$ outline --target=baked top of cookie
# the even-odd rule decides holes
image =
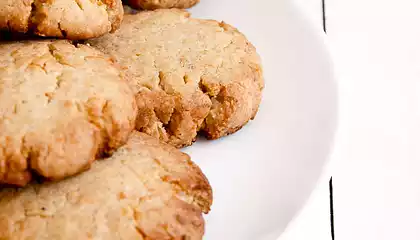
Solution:
[[[189,13],[181,10],[172,9],[167,10],[144,11],[134,15],[126,15],[120,28],[115,33],[87,41],[93,46],[111,55],[122,67],[126,76],[137,95],[137,103],[139,107],[139,113],[136,124],[137,129],[159,138],[177,147],[189,145],[196,139],[197,132],[201,131],[210,139],[215,139],[237,131],[251,119],[255,117],[261,100],[261,93],[264,86],[260,59],[253,45],[238,30],[223,22],[190,18]]]
[[[123,79],[119,70],[109,58],[97,50],[85,45],[74,45],[64,39],[59,41],[36,41],[0,43],[0,183],[23,185],[27,184],[35,174],[54,180],[75,174],[89,167],[97,156],[110,152],[124,144],[133,128],[137,112],[134,96],[128,84]]]
[[[0,29],[18,32],[30,32],[42,36],[65,38],[74,40],[81,39],[86,39],[100,36],[106,33],[114,31],[118,28],[122,20],[124,11],[121,0],[20,0],[2,0],[0,3]]]
[[[127,3],[134,8],[147,10],[175,8],[179,8],[181,9],[185,8],[189,8],[193,6],[199,2],[201,0],[127,0]]]
[[[95,162],[90,171],[81,174],[56,183],[32,184],[23,189],[5,188],[0,190],[0,239],[55,239],[59,240],[90,239],[201,239],[204,233],[204,223],[201,212],[208,212],[212,202],[212,190],[206,178],[201,171],[190,159],[187,155],[170,146],[161,144],[155,139],[142,133],[134,132],[126,145],[119,149],[108,159]]]

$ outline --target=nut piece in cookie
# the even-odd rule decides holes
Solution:
[[[61,179],[87,169],[96,157],[111,152],[125,143],[134,126],[137,110],[134,96],[128,84],[123,79],[119,70],[109,58],[98,51],[85,45],[74,45],[64,39],[59,41],[31,41],[0,44],[0,184],[11,184],[23,186],[29,182],[34,174],[53,180]]]
[[[138,130],[156,137],[177,147],[191,145],[200,131],[210,139],[216,139],[234,132],[238,130],[256,115],[261,99],[261,94],[264,84],[260,59],[253,45],[236,29],[225,23],[209,20],[192,19],[186,11],[172,9],[141,12],[135,15],[127,15],[124,19],[120,29],[113,34],[107,35],[97,39],[88,40],[90,44],[111,55],[123,68],[125,74],[135,92],[139,111],[136,124]]]
[[[191,7],[198,3],[201,0],[126,0],[127,3],[132,7],[138,9],[150,10],[161,9],[177,8],[182,9],[190,8]]]
[[[208,212],[212,203],[212,190],[206,178],[198,167],[190,160],[189,156],[170,146],[161,144],[155,139],[145,134],[135,132],[130,138],[127,144],[118,150],[108,159],[95,162],[90,171],[64,180],[56,183],[32,184],[23,189],[7,188],[0,189],[0,239],[51,239],[60,240],[83,239],[101,239],[105,240],[124,239],[188,239],[195,240],[202,239],[204,232],[204,221],[201,213]]]
[[[36,34],[40,36],[64,38],[75,40],[86,39],[100,36],[106,33],[115,31],[119,26],[122,20],[124,12],[121,0],[51,0],[47,1],[43,0],[0,0],[0,29],[15,32],[28,32]]]

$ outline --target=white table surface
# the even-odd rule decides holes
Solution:
[[[334,188],[335,238],[339,240],[420,240],[420,72],[420,2],[416,0],[326,0],[327,18],[327,31],[339,78],[339,128],[332,158],[333,164],[330,172],[333,176]],[[327,183],[322,183],[304,209],[281,239],[294,240],[331,239],[329,232],[329,218],[326,204],[328,200]],[[310,12],[316,11],[312,0],[297,0],[305,3]]]

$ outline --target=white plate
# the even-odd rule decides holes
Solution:
[[[207,222],[205,239],[216,240],[247,240],[274,238],[280,234],[308,198],[315,186],[327,161],[335,127],[336,105],[336,91],[331,62],[324,43],[323,34],[320,28],[316,28],[290,1],[266,0],[251,1],[237,0],[204,0],[191,10],[194,17],[223,20],[237,27],[253,42],[262,58],[266,83],[262,105],[256,119],[236,134],[216,141],[200,141],[192,147],[185,149],[203,169],[214,189],[214,204],[211,212],[206,218]]]

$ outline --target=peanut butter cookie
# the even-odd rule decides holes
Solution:
[[[138,9],[151,10],[159,9],[172,8],[178,8],[182,9],[189,8],[193,6],[199,2],[201,0],[127,0],[127,3],[134,8]]]
[[[63,240],[95,239],[108,240],[121,239],[125,240],[178,239],[188,239],[195,240],[202,239],[204,228],[203,212],[208,213],[212,202],[212,190],[206,178],[198,167],[191,161],[187,155],[168,145],[162,145],[155,139],[145,134],[134,132],[127,144],[118,150],[108,159],[95,162],[89,171],[56,183],[32,184],[23,189],[7,188],[0,190],[0,239],[16,240],[23,239],[42,240],[46,239]]]
[[[237,131],[256,115],[261,99],[261,95],[264,84],[260,59],[253,45],[236,29],[226,23],[209,20],[192,19],[186,11],[171,9],[140,12],[134,15],[126,15],[120,28],[115,33],[87,41],[93,46],[111,55],[121,66],[136,95],[139,112],[136,123],[136,129],[156,137],[177,147],[191,145],[200,131],[210,139],[216,139]]]
[[[59,41],[36,41],[5,43],[0,43],[0,183],[13,184],[23,186],[31,180],[34,174],[53,180],[60,179],[77,173],[89,167],[96,157],[112,151],[125,143],[134,126],[137,110],[134,96],[128,84],[123,79],[119,70],[109,58],[97,50],[85,45],[74,45],[64,39]]]
[[[119,27],[124,13],[121,0],[0,0],[0,29],[16,32],[30,32],[42,36],[65,38],[74,40],[81,39],[86,39],[100,36],[106,33],[114,31]]]

